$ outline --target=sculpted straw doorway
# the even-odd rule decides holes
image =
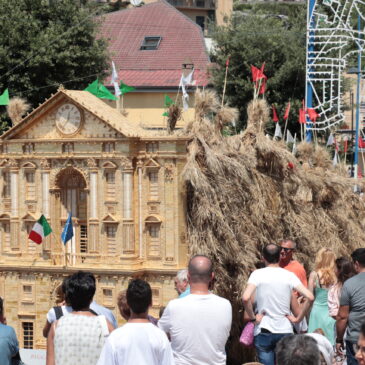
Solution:
[[[60,224],[60,233],[62,231],[70,211],[72,214],[74,237],[67,243],[66,248],[69,258],[69,264],[75,264],[77,257],[83,257],[82,254],[88,253],[88,231],[87,226],[88,208],[87,199],[88,193],[86,181],[82,173],[73,167],[67,167],[57,174],[55,183],[58,194],[55,195],[55,208]]]

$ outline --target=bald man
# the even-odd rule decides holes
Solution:
[[[209,288],[214,278],[213,266],[211,260],[207,257],[203,255],[197,255],[191,258],[188,268],[188,278],[190,286],[190,295],[183,298],[175,299],[169,302],[162,317],[158,323],[159,327],[169,334],[176,365],[226,365],[226,359],[225,346],[230,332],[232,319],[232,308],[229,301],[210,292]]]

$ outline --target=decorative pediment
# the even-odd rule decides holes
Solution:
[[[103,163],[102,166],[103,169],[116,169],[117,167],[118,166],[114,163],[110,161],[107,161]]]
[[[152,158],[149,158],[151,159],[147,160],[143,166],[145,168],[152,168],[157,169],[161,167],[159,163],[157,162]]]
[[[1,216],[0,214],[0,221],[6,221],[10,220],[10,215],[6,214],[2,214]]]
[[[21,166],[22,168],[27,169],[35,169],[38,167],[35,164],[29,161],[24,163]]]
[[[108,224],[118,224],[119,222],[113,215],[109,214],[103,218],[102,222]]]
[[[17,124],[4,133],[0,138],[0,140],[23,139],[33,140],[40,139],[48,140],[70,138],[75,139],[104,138],[123,138],[128,137],[132,138],[149,136],[150,132],[145,130],[131,122],[117,110],[87,91],[59,89],[57,93],[53,95],[42,104],[36,108]],[[79,128],[74,134],[70,133],[69,129],[63,129],[64,123],[57,123],[57,118],[61,118],[60,109],[66,104],[72,104],[81,114],[81,120]]]
[[[28,213],[22,217],[22,220],[26,222],[35,222],[37,220],[35,216],[29,213]]]
[[[162,223],[162,220],[160,216],[158,215],[149,215],[145,220],[145,224],[155,224]]]

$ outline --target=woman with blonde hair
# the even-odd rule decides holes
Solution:
[[[318,328],[322,329],[325,335],[333,346],[335,343],[335,333],[334,329],[335,325],[335,320],[330,316],[328,306],[328,292],[331,287],[336,284],[337,280],[335,272],[335,261],[336,257],[333,251],[327,248],[321,248],[317,254],[315,264],[315,270],[310,273],[308,288],[311,290],[315,297],[309,320],[308,331],[310,333],[314,332]]]

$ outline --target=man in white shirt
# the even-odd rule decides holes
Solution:
[[[102,351],[97,365],[175,365],[174,361],[171,346],[165,333],[151,323],[148,317],[148,309],[152,304],[152,291],[150,285],[146,282],[140,279],[136,279],[130,282],[127,291],[127,302],[130,309],[131,315],[127,323],[123,326],[113,331],[107,339]]]
[[[265,268],[256,270],[250,275],[247,286],[243,295],[243,301],[245,309],[248,315],[255,323],[255,345],[259,361],[265,365],[275,365],[275,348],[280,339],[294,332],[290,320],[296,323],[300,322],[303,318],[309,306],[309,302],[314,300],[313,294],[307,289],[303,285],[295,274],[279,267],[281,247],[274,244],[267,244],[263,250],[263,256],[266,266]],[[292,290],[296,290],[308,300],[297,317],[291,316],[290,304],[291,300]],[[255,315],[253,310],[251,297],[256,292],[255,296],[257,307],[257,314]]]
[[[190,295],[170,301],[166,308],[162,317],[158,323],[159,327],[169,334],[176,365],[226,365],[226,357],[225,346],[230,332],[232,319],[232,308],[230,302],[223,298],[209,292],[209,286],[214,278],[212,263],[208,257],[202,255],[198,255],[191,258],[188,268],[188,276],[190,287]]]

